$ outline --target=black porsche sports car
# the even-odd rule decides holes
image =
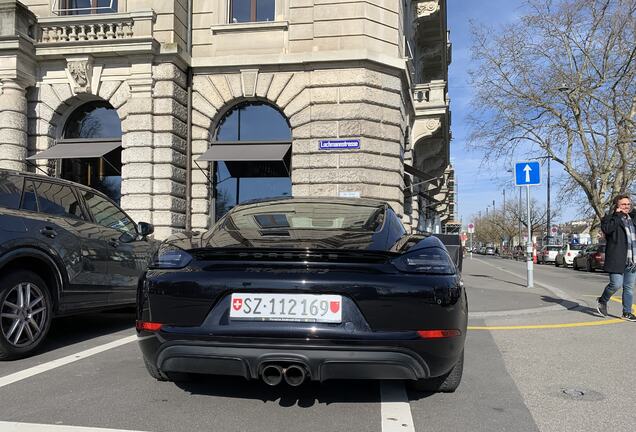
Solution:
[[[145,363],[150,375],[159,380],[170,380],[191,373],[235,375],[276,385],[284,380],[293,387],[306,380],[351,379],[410,379],[418,390],[453,392],[461,381],[467,320],[467,300],[459,272],[439,239],[431,236],[407,234],[399,218],[387,203],[368,199],[288,198],[248,203],[235,207],[205,233],[181,233],[165,241],[139,284],[136,326]]]

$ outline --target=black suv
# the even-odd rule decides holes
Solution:
[[[159,243],[146,238],[154,229],[151,224],[141,222],[137,225],[115,204],[102,194],[88,187],[64,180],[39,175],[0,170],[0,359],[18,358],[29,354],[39,346],[47,333],[53,317],[98,309],[134,304],[138,279],[145,269]]]

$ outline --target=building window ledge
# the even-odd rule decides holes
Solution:
[[[211,26],[211,34],[213,35],[229,33],[252,32],[259,31],[268,31],[275,30],[286,31],[289,25],[288,21],[267,21],[263,22],[234,23],[215,25]]]

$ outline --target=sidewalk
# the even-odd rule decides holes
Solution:
[[[527,288],[525,278],[520,278],[479,261],[478,256],[472,259],[468,256],[464,258],[462,275],[467,291],[469,310],[472,316],[486,315],[486,313],[503,313],[516,311],[520,312],[529,309],[545,308],[561,304],[563,300],[548,290],[536,284],[533,288]]]

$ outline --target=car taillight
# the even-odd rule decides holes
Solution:
[[[138,321],[140,320],[136,321],[136,329],[139,331],[152,331],[150,332],[158,331],[160,330],[163,324],[154,322]]]
[[[569,252],[568,251],[566,255],[568,256],[571,256],[571,253]]]
[[[456,270],[452,260],[444,249],[436,247],[427,247],[429,248],[418,249],[395,258],[391,262],[399,271],[413,273],[439,274],[446,275],[455,274]]]
[[[418,335],[423,339],[435,339],[453,337],[461,335],[461,331],[456,329],[448,329],[444,330],[421,330],[417,331]]]
[[[594,253],[593,255],[593,259],[597,261],[601,261],[602,259],[602,257],[600,253]]]

